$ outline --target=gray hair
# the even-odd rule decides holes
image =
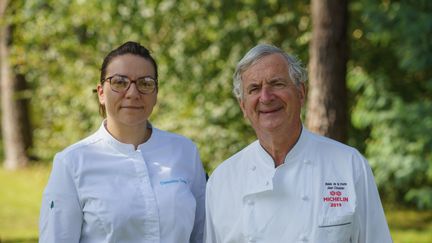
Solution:
[[[288,63],[289,67],[289,75],[292,81],[298,86],[306,82],[307,78],[307,74],[300,61],[296,57],[292,56],[280,49],[274,46],[266,44],[259,44],[250,50],[249,50],[243,58],[239,62],[236,67],[233,77],[233,92],[236,98],[240,100],[243,98],[242,79],[242,75],[248,68],[254,64],[260,59],[268,55],[277,53],[281,54],[285,58]]]

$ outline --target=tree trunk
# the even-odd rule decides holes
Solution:
[[[31,139],[29,123],[28,108],[28,102],[22,94],[26,87],[26,81],[23,75],[15,75],[12,70],[9,61],[9,57],[10,29],[5,20],[5,14],[8,2],[7,0],[0,0],[0,19],[2,19],[0,26],[0,70],[2,117],[2,136],[5,158],[4,167],[11,170],[26,166],[28,163],[29,159],[27,155],[27,150],[31,143]]]
[[[306,124],[309,129],[322,135],[327,136],[342,142],[346,142],[347,136],[348,123],[347,106],[346,69],[348,56],[347,35],[347,25],[348,19],[347,0],[311,0],[312,26],[312,38],[310,47],[309,78],[310,82],[307,106],[307,115]]]

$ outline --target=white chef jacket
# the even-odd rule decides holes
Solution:
[[[314,134],[303,128],[299,140],[287,155],[283,164],[274,169],[274,160],[261,146],[257,140],[221,164],[214,172],[208,181],[206,195],[206,212],[205,243],[233,243],[254,242],[277,243],[307,242],[326,243],[345,243],[349,242],[362,243],[385,243],[392,242],[372,172],[366,160],[357,150],[330,139]]]
[[[205,175],[196,146],[187,138],[160,130],[153,127],[151,136],[147,142],[138,146],[137,151],[132,144],[124,144],[112,137],[103,124],[96,133],[58,153],[55,157],[51,174],[43,195],[40,219],[40,243],[133,243],[154,242],[171,243],[202,242],[205,216],[204,202],[205,198]]]

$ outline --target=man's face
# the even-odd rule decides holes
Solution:
[[[282,132],[289,131],[300,126],[300,118],[301,108],[304,103],[305,95],[304,85],[296,86],[289,76],[288,63],[282,55],[275,53],[263,57],[245,71],[242,75],[242,87],[243,95],[240,104],[244,117],[248,119],[257,134],[264,132]]]

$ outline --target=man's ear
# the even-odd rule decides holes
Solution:
[[[248,119],[247,118],[246,111],[244,102],[242,98],[238,98],[237,100],[238,100],[240,107],[243,113],[244,118]]]
[[[301,105],[302,106],[304,106],[306,101],[307,91],[306,85],[303,83],[302,82],[298,88],[299,92],[298,92]]]

